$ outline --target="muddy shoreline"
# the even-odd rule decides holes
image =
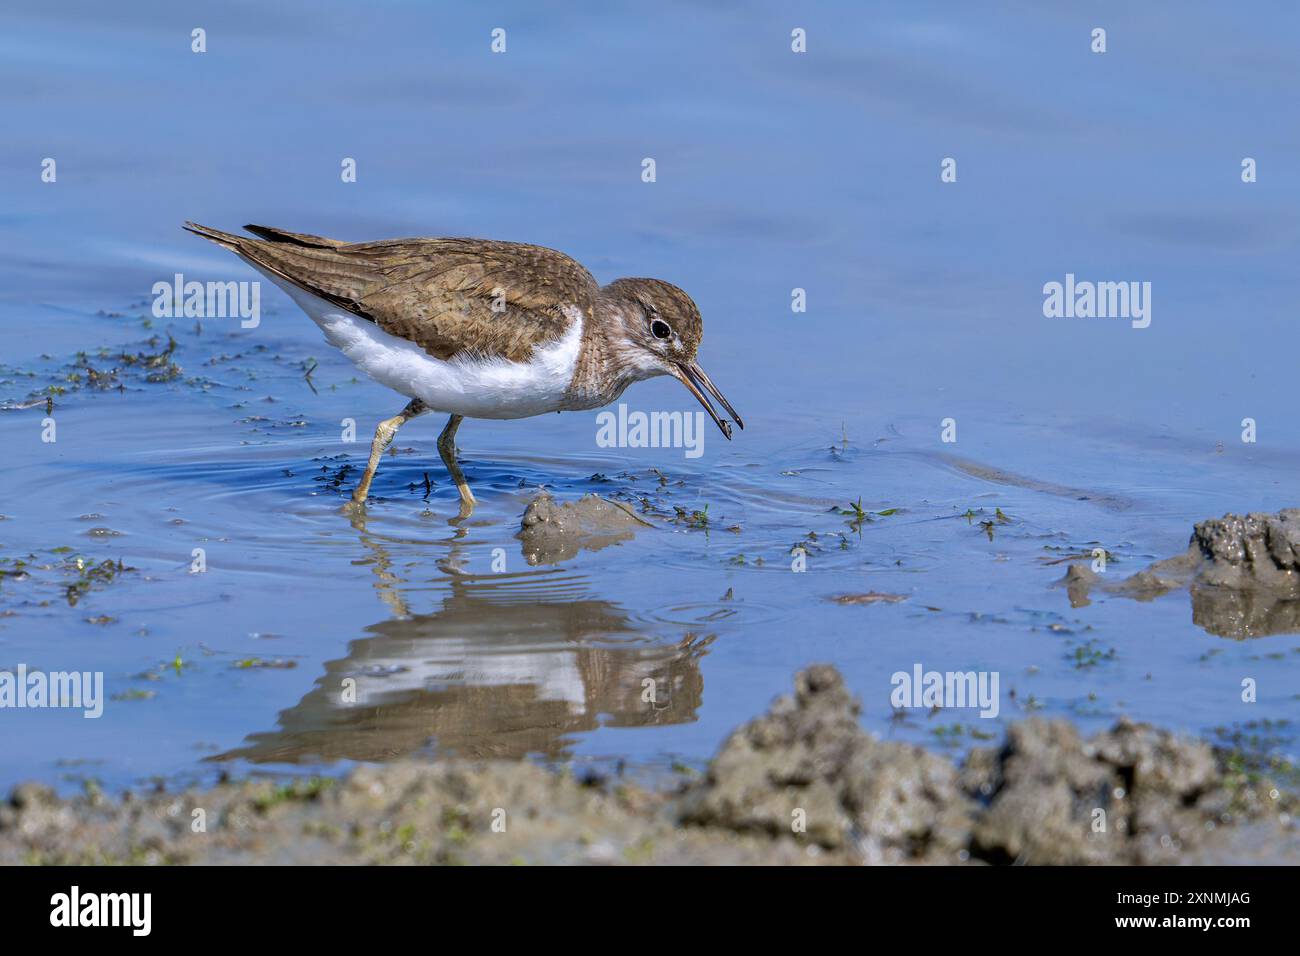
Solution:
[[[0,864],[1009,864],[1300,863],[1297,793],[1252,766],[1249,755],[1122,720],[1110,730],[1084,741],[1068,722],[1032,719],[1013,724],[1000,746],[974,749],[961,765],[914,745],[878,740],[859,727],[859,708],[836,669],[820,664],[796,674],[795,692],[731,734],[704,772],[652,790],[596,774],[579,777],[526,762],[407,762],[358,769],[341,778],[227,782],[208,789],[106,797],[97,791],[66,800],[36,783],[16,787],[0,810]]]

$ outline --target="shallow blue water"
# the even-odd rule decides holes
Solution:
[[[1098,728],[1123,713],[1191,731],[1294,716],[1300,683],[1300,635],[1230,641],[1195,626],[1186,593],[1071,607],[1058,581],[1067,551],[1109,548],[1124,574],[1183,549],[1195,520],[1300,504],[1300,430],[1295,407],[1297,195],[1297,12],[1281,3],[1237,15],[1215,4],[1094,4],[1086,11],[920,4],[699,9],[685,3],[591,13],[508,3],[475,10],[438,4],[55,4],[11,8],[0,32],[0,90],[8,148],[0,153],[0,400],[19,401],[65,380],[75,355],[155,353],[174,335],[181,377],[158,384],[127,368],[121,390],[72,389],[56,397],[57,443],[41,442],[43,408],[0,412],[0,557],[119,559],[133,569],[69,605],[58,569],[0,583],[0,665],[103,671],[112,700],[98,721],[61,711],[1,711],[0,780],[97,778],[112,786],[204,775],[254,759],[269,770],[445,751],[663,763],[701,760],[813,660],[841,666],[873,730],[941,746],[953,722],[987,733],[1031,710]],[[339,513],[375,422],[398,411],[400,399],[354,375],[285,296],[265,285],[262,325],[146,319],[155,281],[256,279],[251,269],[178,229],[186,218],[230,229],[252,221],[356,240],[405,235],[474,235],[542,243],[573,254],[600,278],[657,275],[689,290],[707,320],[702,362],[748,422],[732,444],[708,433],[699,460],[675,450],[598,448],[595,413],[465,424],[459,440],[481,508],[463,528],[449,523],[454,495],[436,458],[432,417],[407,425],[381,468],[364,528]],[[514,537],[524,505],[541,483],[562,497],[651,495],[664,512],[708,508],[709,531],[664,521],[632,541],[547,568],[529,568]],[[889,675],[919,662],[929,669],[999,671],[1003,698],[998,722],[955,710],[891,721]],[[1079,279],[1151,282],[1151,323],[1043,317],[1043,283]],[[673,381],[638,384],[623,399],[637,410],[691,409],[691,398]],[[901,603],[841,606],[829,598],[871,590],[908,595]],[[868,511],[898,510],[855,529],[833,509],[859,499]],[[816,531],[806,573],[792,573],[790,547]],[[673,689],[653,710],[638,699],[645,676]],[[362,706],[337,704],[339,681],[360,679]],[[1108,53],[1089,52],[1092,27],[1108,29]],[[791,28],[808,30],[808,54],[790,52]],[[189,52],[192,28],[207,30],[208,53]],[[340,442],[342,419],[356,419],[360,443]],[[492,28],[507,29],[507,53],[490,53]],[[1258,182],[1241,182],[1241,158],[1257,159]],[[189,574],[193,548],[206,549],[207,573]],[[942,158],[957,159],[957,182],[940,183]],[[1241,703],[1244,677],[1259,682],[1259,701]],[[342,158],[357,160],[357,182],[340,181]],[[1240,441],[1244,417],[1257,420],[1258,442]],[[791,312],[792,289],[806,289],[808,312]],[[57,183],[41,182],[43,158],[57,160]],[[643,158],[656,159],[657,182],[641,182]]]

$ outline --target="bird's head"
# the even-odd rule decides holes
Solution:
[[[616,306],[623,323],[624,340],[620,345],[621,358],[635,369],[639,377],[645,378],[667,374],[680,380],[703,406],[727,438],[732,438],[730,424],[719,416],[707,395],[717,400],[740,428],[744,427],[742,419],[697,363],[696,357],[702,338],[702,317],[693,300],[680,288],[661,280],[642,278],[622,278],[611,283],[601,291]]]

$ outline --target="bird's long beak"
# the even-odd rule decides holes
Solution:
[[[695,361],[675,363],[672,367],[672,374],[683,383],[704,407],[725,436],[730,440],[732,436],[729,422],[720,418],[706,394],[713,396],[723,407],[739,427],[743,430],[744,426],[742,419],[731,405]]]

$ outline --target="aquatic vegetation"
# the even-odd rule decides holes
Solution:
[[[255,795],[252,802],[255,809],[262,813],[284,803],[315,800],[335,785],[336,781],[330,778],[318,776],[312,776],[305,779],[297,779],[281,784],[268,784]]]
[[[825,550],[821,544],[821,540],[816,531],[809,530],[801,539],[795,541],[790,547],[786,553],[793,555],[800,553],[807,555]]]
[[[149,689],[132,688],[126,691],[120,692],[112,695],[110,699],[114,701],[124,702],[140,700],[149,700],[154,698],[158,695],[156,691]]]
[[[98,389],[119,388],[126,387],[119,377],[125,369],[143,372],[145,381],[151,383],[167,382],[180,378],[184,370],[174,361],[178,342],[168,333],[166,345],[160,348],[160,340],[157,334],[144,342],[146,349],[129,350],[120,348],[115,350],[101,349],[97,354],[97,358],[118,363],[108,370],[100,370],[90,364],[89,358],[85,352],[78,353],[73,363],[73,372],[69,373],[68,380],[76,384]]]
[[[832,602],[843,606],[854,605],[866,605],[878,603],[897,603],[907,600],[908,595],[874,592],[844,594],[828,598]]]
[[[103,588],[136,569],[125,565],[121,559],[96,559],[75,553],[69,546],[59,546],[48,550],[50,558],[42,559],[37,553],[19,557],[0,557],[0,585],[7,581],[18,582],[36,582],[38,594],[43,585],[51,585],[61,593],[69,607],[74,607],[91,591]],[[109,624],[113,619],[102,616],[87,619],[92,623]]]
[[[1284,748],[1294,748],[1296,741],[1295,729],[1292,721],[1263,719],[1214,728],[1215,749],[1228,782],[1235,788],[1259,785],[1267,780],[1294,788],[1300,785],[1300,766],[1282,752]]]
[[[235,662],[232,666],[236,669],[291,669],[297,666],[297,661],[281,659],[274,659],[268,660],[255,657],[250,657]]]
[[[675,523],[684,523],[689,528],[708,530],[709,524],[708,507],[707,503],[702,510],[693,510],[689,512],[685,509],[680,507],[673,507],[676,514]]]
[[[342,494],[349,494],[351,492],[343,487],[349,480],[350,475],[355,466],[352,462],[344,462],[335,466],[329,463],[323,464],[320,469],[320,474],[314,476],[313,480],[322,483],[331,491]],[[339,459],[344,456],[334,456]]]
[[[157,333],[135,346],[101,346],[92,353],[83,350],[77,351],[69,362],[41,369],[27,369],[18,374],[27,379],[45,380],[46,384],[30,391],[26,398],[0,403],[0,410],[20,410],[45,405],[47,414],[53,414],[54,399],[83,391],[124,391],[130,386],[168,383],[182,379],[185,373],[176,360],[178,344],[169,332],[165,344]],[[200,378],[189,379],[191,384],[206,388],[210,383]]]
[[[1095,640],[1090,639],[1074,647],[1073,652],[1068,656],[1074,668],[1080,670],[1095,667],[1107,661],[1113,660],[1118,655],[1115,648],[1102,649]]]
[[[848,502],[845,507],[833,507],[830,512],[846,516],[851,529],[860,533],[863,524],[870,522],[877,517],[888,517],[898,513],[899,508],[891,508],[874,512],[869,511],[863,508],[861,495],[857,500]]]
[[[870,519],[867,513],[861,506],[861,498],[860,495],[856,502],[850,502],[846,508],[838,508],[838,513],[850,516],[854,522],[855,520],[859,524]]]
[[[983,730],[976,726],[969,724],[954,723],[932,727],[930,733],[940,745],[947,747],[958,747],[966,738],[975,741],[988,741],[996,739],[998,735],[990,731]]]

